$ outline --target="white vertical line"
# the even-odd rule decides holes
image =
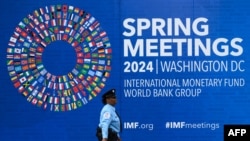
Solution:
[[[158,74],[158,59],[156,59],[156,74]]]

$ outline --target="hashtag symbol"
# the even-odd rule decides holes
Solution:
[[[166,128],[169,128],[170,127],[170,123],[168,122],[166,122]]]

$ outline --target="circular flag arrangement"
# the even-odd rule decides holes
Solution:
[[[10,38],[7,50],[7,67],[11,80],[20,93],[27,99],[27,101],[44,109],[47,109],[51,111],[68,111],[77,109],[88,103],[91,99],[97,96],[105,85],[106,79],[109,77],[111,69],[111,55],[112,51],[108,36],[104,30],[100,27],[100,23],[91,15],[85,11],[73,6],[67,5],[51,5],[36,10],[21,20],[15,29],[14,33]],[[43,64],[42,57],[44,50],[51,42],[64,41],[69,44],[74,48],[76,55],[76,64],[73,69],[66,74],[62,75],[55,75],[48,71]]]

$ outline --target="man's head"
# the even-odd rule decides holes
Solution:
[[[112,89],[103,94],[102,99],[103,104],[106,104],[115,105],[117,101],[116,100],[116,94],[115,89]]]

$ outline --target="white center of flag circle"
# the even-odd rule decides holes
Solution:
[[[101,27],[99,22],[89,13],[76,7],[68,5],[51,5],[36,10],[24,18],[19,23],[15,29],[13,34],[10,38],[7,50],[7,67],[11,81],[13,82],[15,88],[31,103],[46,110],[55,111],[69,111],[77,109],[86,104],[100,93],[101,89],[105,86],[105,83],[110,74],[111,68],[112,51],[109,39],[106,33]],[[75,67],[67,73],[62,75],[56,75],[48,71],[44,65],[42,59],[42,54],[51,42],[64,41],[74,48],[76,54]]]

